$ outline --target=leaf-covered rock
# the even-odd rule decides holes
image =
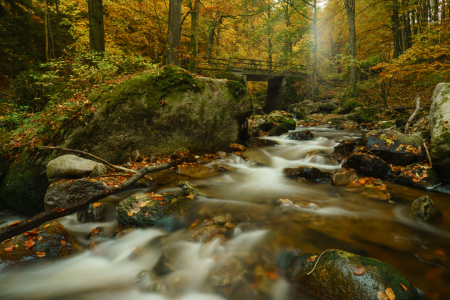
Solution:
[[[426,189],[432,188],[440,184],[441,180],[439,176],[436,171],[432,168],[428,166],[417,163],[408,166],[394,180],[395,183],[417,188]]]

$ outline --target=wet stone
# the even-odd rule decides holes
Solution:
[[[305,131],[301,131],[290,133],[288,136],[288,138],[292,140],[312,140],[314,137],[313,132],[312,134],[311,130],[303,130]]]
[[[236,170],[232,167],[227,165],[221,165],[223,164],[219,165],[218,164],[216,171],[219,172],[231,172]]]
[[[436,171],[430,167],[418,163],[407,166],[403,171],[403,172],[394,179],[394,183],[397,183],[402,185],[424,189],[428,189],[436,186],[442,183]]]
[[[273,146],[277,145],[277,143],[273,141],[266,139],[258,137],[250,137],[246,142],[246,146],[250,147],[251,148],[256,148],[260,147]]]
[[[286,177],[295,178],[304,178],[308,180],[315,181],[327,181],[331,180],[331,174],[327,172],[324,172],[319,169],[311,167],[301,167],[297,168],[287,168],[283,169],[283,173]]]
[[[187,181],[181,181],[176,185],[181,188],[186,195],[193,195],[191,194],[198,195],[203,195],[205,194],[198,189],[194,187]]]
[[[339,250],[330,250],[323,253],[297,255],[292,260],[285,273],[288,280],[299,285],[307,291],[315,295],[328,299],[345,300],[349,299],[360,300],[378,300],[377,294],[391,288],[396,300],[416,300],[420,299],[416,288],[396,269],[384,263],[374,259]],[[364,267],[364,272],[361,276],[354,273],[357,269],[357,274],[361,274],[360,269]],[[406,290],[401,286],[405,286]]]
[[[241,152],[246,150],[246,147],[240,144],[232,144],[230,147],[232,152]]]
[[[187,176],[192,177],[203,178],[214,174],[214,170],[202,165],[195,163],[189,163],[187,164],[178,165],[176,170],[178,174]]]
[[[64,155],[50,161],[47,166],[47,175],[50,183],[58,181],[62,179],[72,179],[81,178],[89,175],[94,169],[97,163],[91,160],[85,159],[74,155],[68,154],[70,155]]]
[[[392,170],[390,166],[380,158],[366,153],[356,152],[350,156],[346,163],[343,167],[347,167],[355,169],[356,173],[361,176],[365,176],[385,179],[392,177]]]
[[[350,184],[353,181],[358,179],[358,177],[355,170],[354,169],[344,170],[346,169],[342,169],[337,171],[331,175],[332,184],[338,186],[342,186]]]
[[[105,229],[102,227],[96,227],[95,229],[91,230],[91,231],[88,235],[87,239],[90,240],[94,240],[100,238],[104,238],[108,237],[106,235]]]
[[[226,232],[226,228],[216,225],[208,225],[210,226],[205,226],[196,231],[190,238],[189,240],[193,242],[198,242],[205,243],[209,241],[215,236],[222,233]]]
[[[107,220],[107,214],[106,205],[102,203],[96,202],[97,203],[90,204],[87,209],[82,210],[77,213],[77,218],[78,222],[82,223],[101,222],[106,222]]]
[[[413,219],[424,222],[428,222],[432,220],[435,216],[437,212],[434,206],[433,202],[429,196],[425,195],[415,200],[411,206],[410,213]]]
[[[80,252],[81,248],[77,245],[72,237],[66,229],[58,221],[54,220],[46,223],[35,229],[28,231],[11,239],[7,240],[0,244],[0,271],[12,266],[28,264],[35,262],[42,262],[53,261]]]

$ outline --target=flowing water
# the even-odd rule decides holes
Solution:
[[[157,184],[152,191],[182,194],[176,183],[181,180],[187,180],[206,191],[209,197],[195,197],[187,223],[193,222],[206,211],[211,215],[244,215],[254,221],[254,231],[238,227],[227,237],[219,236],[205,244],[186,241],[199,228],[175,230],[169,233],[161,229],[139,229],[117,240],[105,239],[92,251],[87,250],[80,254],[60,261],[41,265],[32,265],[0,274],[0,299],[209,299],[312,299],[296,290],[279,272],[287,262],[282,256],[291,251],[315,253],[330,249],[340,249],[375,258],[393,266],[401,272],[430,299],[450,299],[450,198],[448,194],[414,189],[385,182],[394,202],[377,200],[377,194],[374,190],[362,188],[334,187],[329,182],[319,183],[289,179],[283,176],[282,168],[303,166],[332,170],[340,167],[331,156],[338,141],[360,136],[363,132],[344,132],[325,127],[310,128],[316,137],[310,141],[292,141],[283,136],[272,139],[280,145],[258,149],[253,153],[265,166],[245,161],[240,156],[231,156],[211,163],[228,164],[236,171],[218,174],[214,177],[195,179],[165,171],[154,174]],[[104,201],[110,208],[110,222],[78,224],[74,215],[59,220],[82,245],[87,246],[86,236],[94,228],[101,226],[111,234],[119,227],[115,221],[114,208],[120,200],[134,193],[145,193],[149,190],[135,190],[121,195],[108,197]],[[425,194],[429,195],[443,215],[442,221],[434,225],[411,221],[409,214],[410,202]],[[166,274],[154,272],[163,253],[172,272]],[[274,202],[279,198],[288,198],[296,204],[285,209],[277,208]],[[18,219],[15,215],[8,220]]]

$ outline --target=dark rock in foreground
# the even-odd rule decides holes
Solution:
[[[286,272],[286,276],[288,280],[297,284],[307,291],[317,296],[335,300],[378,300],[378,293],[386,293],[386,290],[391,289],[395,296],[395,300],[411,300],[420,299],[416,288],[396,269],[380,261],[339,250],[325,251],[319,259],[320,254],[306,254],[295,256],[291,262]]]
[[[313,132],[312,134],[311,130],[303,130],[305,131],[301,131],[290,133],[288,137],[288,138],[292,140],[312,140],[314,137]]]
[[[54,220],[46,223],[35,229],[24,233],[4,242],[0,244],[0,270],[13,266],[27,264],[34,262],[43,262],[55,260],[73,254],[80,252],[81,248],[76,245],[73,239],[68,232],[58,221]]]
[[[77,218],[78,222],[82,223],[99,222],[106,222],[107,220],[107,214],[106,205],[102,203],[96,202],[97,203],[90,204],[86,209],[82,210],[77,213]]]
[[[385,179],[392,176],[392,170],[390,166],[385,162],[381,159],[375,156],[359,152],[356,152],[350,156],[346,163],[346,167],[355,169],[358,175]]]
[[[332,174],[331,178],[332,182],[332,184],[338,186],[342,186],[350,184],[353,181],[358,179],[357,172],[353,169],[346,170],[344,169],[340,169],[342,170],[338,170]]]
[[[283,174],[288,177],[293,178],[304,178],[308,180],[315,181],[329,181],[331,178],[331,174],[327,172],[324,172],[319,169],[311,167],[301,167],[297,168],[287,168],[283,169]]]
[[[408,166],[402,173],[395,178],[394,183],[396,183],[408,186],[417,188],[426,189],[432,188],[440,184],[441,181],[436,171],[430,167],[417,163]]]

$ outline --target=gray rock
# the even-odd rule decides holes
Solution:
[[[181,181],[178,183],[178,187],[180,187],[186,195],[193,195],[191,194],[198,195],[206,195],[198,189],[194,187],[187,181]]]
[[[61,181],[51,184],[48,189],[44,199],[44,206],[46,210],[57,208],[63,208],[66,206],[77,202],[96,192],[106,190],[106,184],[102,182],[91,181],[89,180],[81,179],[75,181],[71,180],[67,181]]]
[[[411,206],[410,213],[412,217],[416,220],[424,222],[428,222],[432,220],[436,213],[436,209],[435,208],[433,202],[429,196],[425,195],[415,200]]]
[[[444,179],[450,179],[450,132],[449,128],[450,116],[450,83],[439,83],[436,87],[432,97],[432,101],[429,118],[431,138],[431,149],[430,154],[433,161],[433,165],[439,174]]]
[[[64,155],[50,161],[47,165],[47,176],[50,183],[53,183],[62,179],[74,179],[89,176],[94,169],[97,164],[97,162],[79,157],[74,155]]]
[[[94,169],[89,176],[91,178],[93,178],[106,175],[107,174],[111,171],[113,170],[113,169],[102,163],[97,163]]]
[[[350,184],[353,181],[358,179],[357,173],[354,169],[344,170],[346,169],[342,169],[337,171],[331,175],[332,184],[338,186],[342,186]]]

